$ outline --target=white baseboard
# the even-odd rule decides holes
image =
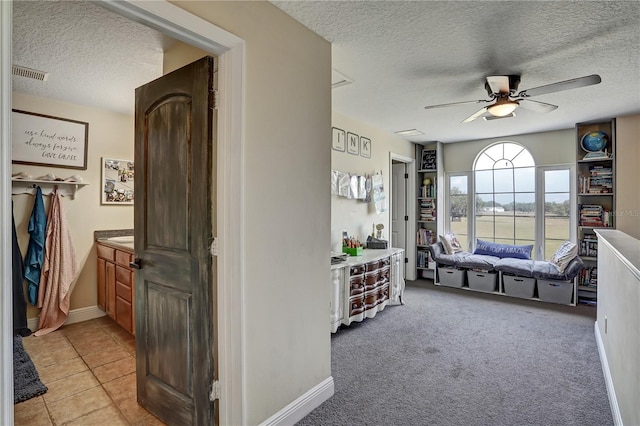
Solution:
[[[81,322],[101,317],[107,314],[97,306],[91,306],[89,307],[79,308],[74,310],[70,310],[68,319],[66,320],[64,324],[67,325],[79,322]],[[38,328],[39,316],[38,317],[27,319],[27,327],[34,333]]]
[[[332,375],[302,395],[291,403],[262,423],[261,426],[286,426],[295,424],[329,398],[334,395],[334,381]]]
[[[614,425],[619,426],[623,426],[623,423],[616,395],[610,370],[604,346],[597,321],[595,323],[595,335],[599,354],[601,362],[608,395],[611,408]]]

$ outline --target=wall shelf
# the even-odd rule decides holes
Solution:
[[[48,181],[38,180],[16,179],[12,179],[12,195],[25,194],[35,195],[38,185],[41,189],[43,195],[50,195],[57,185],[59,192],[62,196],[74,199],[77,191],[87,185],[87,182]]]

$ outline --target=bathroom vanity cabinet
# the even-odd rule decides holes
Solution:
[[[133,259],[133,249],[124,244],[120,244],[105,240],[98,240],[97,245],[97,275],[98,297],[98,307],[103,310],[120,325],[131,334],[135,334],[134,273],[129,264]]]

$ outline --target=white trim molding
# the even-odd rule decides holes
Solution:
[[[105,316],[107,314],[97,306],[92,306],[88,307],[80,308],[69,311],[69,316],[63,325],[68,325],[93,319]],[[38,328],[39,316],[35,317],[27,320],[27,327],[34,333]]]
[[[604,345],[597,322],[596,320],[594,327],[596,340],[604,377],[612,414],[614,425],[619,426],[623,426],[622,418],[618,403],[608,362]]]
[[[302,395],[259,425],[264,426],[276,426],[293,425],[302,419],[326,400],[333,396],[334,392],[334,381],[332,375]]]
[[[0,286],[0,369],[1,373],[0,378],[0,425],[12,425],[14,420],[13,394],[13,334],[12,285],[3,285],[12,282],[12,243],[11,218],[12,214],[11,203],[11,121],[12,85],[12,2],[0,1],[0,162],[1,166],[0,179],[0,250],[0,280],[4,284]]]

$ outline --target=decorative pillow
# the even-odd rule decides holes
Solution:
[[[559,248],[551,258],[550,263],[555,266],[559,273],[564,273],[565,270],[570,261],[575,258],[578,254],[578,247],[576,244],[569,241],[565,241]]]
[[[449,255],[464,251],[461,244],[454,233],[448,233],[444,235],[440,235],[440,238],[446,253]]]
[[[503,244],[485,241],[478,239],[474,253],[475,254],[489,255],[504,258],[526,259],[527,260],[531,259],[531,253],[534,245],[527,245],[519,246],[517,245]]]

